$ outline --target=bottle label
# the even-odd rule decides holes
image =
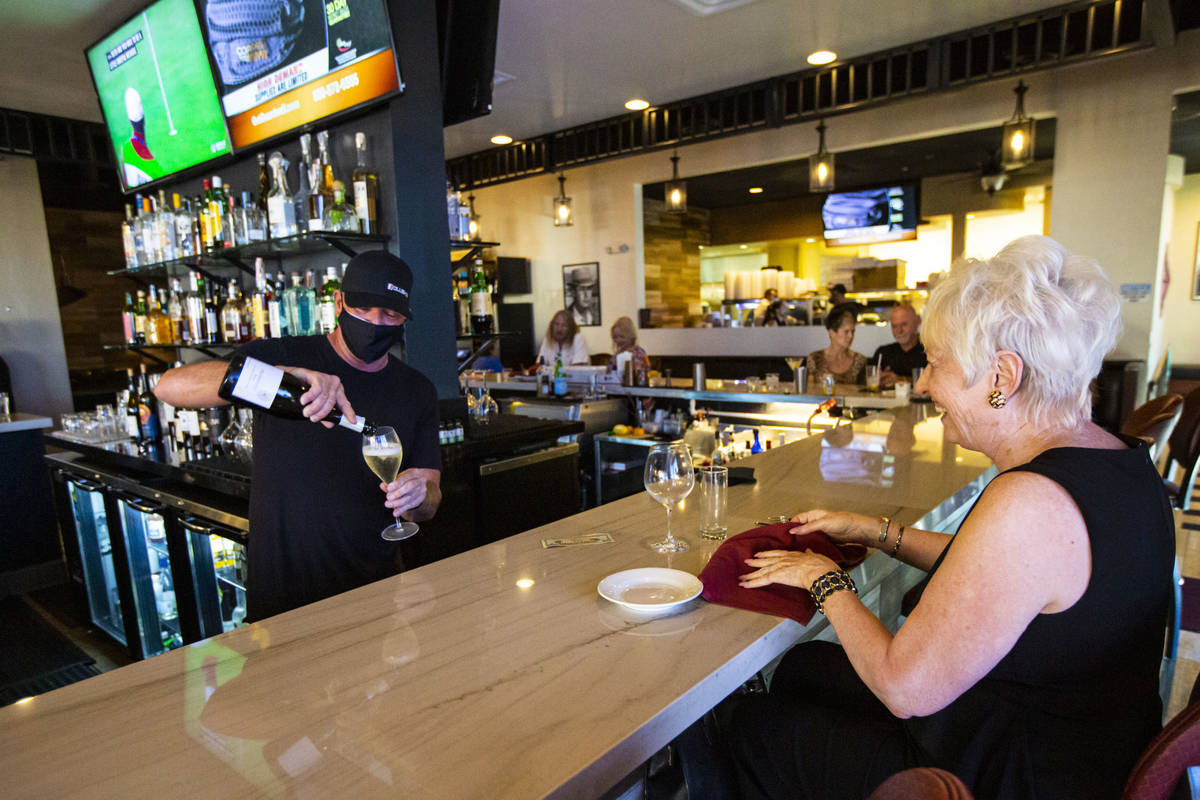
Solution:
[[[321,218],[316,218],[310,217],[309,222],[309,230],[317,232],[324,230],[323,222]]]
[[[470,297],[471,313],[474,316],[484,316],[490,314],[490,295],[483,292],[473,292]]]
[[[280,311],[280,303],[276,300],[271,300],[268,304],[268,317],[270,328],[270,336],[278,338],[284,335],[283,330]]]
[[[353,181],[353,190],[355,210],[360,220],[364,220],[368,219],[368,206],[367,183],[365,180]]]
[[[334,303],[331,301],[322,301],[319,306],[321,333],[331,333],[336,327],[337,323]]]
[[[269,409],[276,396],[284,374],[283,370],[254,359],[247,357],[244,362],[239,376],[232,390],[232,396],[262,408]]]
[[[364,418],[358,415],[356,423],[350,423],[347,418],[344,416],[339,420],[338,425],[348,428],[356,432],[361,433],[364,426]]]

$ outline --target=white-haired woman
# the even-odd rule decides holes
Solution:
[[[931,573],[920,601],[894,636],[859,601],[845,573],[819,554],[773,551],[756,554],[741,582],[751,588],[778,582],[810,590],[836,631],[842,646],[820,643],[795,647],[778,667],[768,696],[748,699],[735,713],[734,746],[743,792],[747,797],[863,798],[890,774],[915,765],[953,770],[980,798],[1117,798],[1135,760],[1159,727],[1158,673],[1170,592],[1174,549],[1173,520],[1159,479],[1141,442],[1109,434],[1091,422],[1089,386],[1119,330],[1119,300],[1098,265],[1045,237],[1030,236],[1011,242],[992,259],[957,263],[928,299],[924,337],[930,361],[917,386],[941,406],[946,439],[989,456],[1000,470],[953,537],[851,513],[815,509],[796,515],[794,533],[822,530],[836,540],[862,542]]]

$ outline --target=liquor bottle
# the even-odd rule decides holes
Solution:
[[[236,343],[241,341],[241,310],[237,295],[236,283],[231,279],[227,286],[225,302],[221,305],[219,313],[221,336],[222,341],[228,343]]]
[[[156,399],[150,390],[145,364],[141,362],[139,366],[140,372],[140,389],[137,400],[138,408],[139,434],[142,442],[153,442],[158,440],[161,436],[158,408]]]
[[[346,203],[345,197],[344,186],[341,181],[333,181],[333,202],[325,207],[323,214],[322,229],[327,231],[356,233],[360,232],[358,219],[355,209]]]
[[[283,305],[286,318],[289,335],[296,336],[306,336],[316,333],[316,306],[314,293],[302,283],[302,277],[297,273],[292,273],[291,278],[292,285],[284,293]]]
[[[311,134],[305,133],[300,136],[301,157],[298,167],[298,187],[294,197],[295,217],[297,223],[298,233],[305,234],[309,232],[309,209],[308,204],[312,189],[313,165],[311,151]]]
[[[288,188],[286,173],[286,159],[277,151],[271,154],[269,161],[273,174],[273,184],[268,200],[268,215],[270,234],[271,238],[282,238],[295,235],[297,231],[294,202]]]
[[[202,202],[200,195],[196,195],[191,199],[188,209],[192,217],[193,251],[193,255],[198,255],[203,252],[204,243],[201,214]]]
[[[291,334],[287,324],[287,316],[284,309],[283,298],[285,287],[283,273],[279,272],[274,283],[274,287],[271,291],[271,295],[268,299],[269,322],[273,337],[283,337]]]
[[[146,294],[144,290],[138,290],[136,295],[137,299],[134,311],[134,319],[135,341],[139,344],[143,344],[147,342],[146,327],[147,310],[146,303]]]
[[[138,391],[133,369],[126,368],[128,387],[126,391],[125,408],[125,431],[130,438],[136,441],[140,439],[139,411],[138,406]]]
[[[188,338],[191,344],[200,344],[207,341],[204,323],[204,310],[203,299],[199,292],[198,283],[198,274],[194,271],[189,271],[189,287],[183,301],[184,310],[188,332]]]
[[[171,331],[171,343],[180,342],[184,344],[189,344],[188,337],[188,328],[184,319],[183,306],[179,279],[171,279],[171,288],[167,308],[167,315],[170,321]]]
[[[294,420],[304,420],[300,398],[311,387],[298,377],[239,352],[232,358],[218,389],[218,396],[238,406],[254,406],[278,417]],[[360,415],[354,424],[345,419],[339,409],[335,407],[324,417],[324,421],[331,422],[365,434],[375,433],[375,426]]]
[[[198,210],[200,227],[202,252],[212,249],[214,238],[214,226],[212,218],[212,182],[210,178],[204,178],[202,182],[203,189],[202,194],[198,199]]]
[[[215,249],[223,249],[226,245],[226,236],[225,219],[227,206],[224,191],[223,180],[218,176],[213,176],[211,182],[211,191],[209,203],[210,211],[210,224],[213,225],[211,246]]]
[[[254,338],[268,338],[271,334],[268,328],[269,313],[268,308],[268,294],[264,272],[263,258],[259,257],[255,259],[255,290],[250,300],[251,326],[251,333]]]
[[[247,237],[243,209],[239,208],[236,196],[229,196],[227,206],[225,221],[227,247],[239,246],[247,243]]]
[[[136,343],[135,320],[136,313],[134,304],[131,293],[125,292],[125,304],[122,313],[122,324],[125,344],[132,344]]]
[[[220,333],[220,327],[219,308],[217,296],[218,289],[210,281],[203,281],[200,288],[204,301],[204,316],[207,340],[210,344],[219,341]]]
[[[272,179],[271,172],[268,166],[265,152],[261,152],[257,154],[258,168],[258,189],[259,193],[258,198],[257,207],[265,216],[268,210],[268,197],[271,191],[272,185]]]
[[[457,230],[455,238],[459,241],[469,241],[471,238],[471,211],[470,206],[462,197],[461,193],[456,193],[456,203],[458,216],[457,221]]]
[[[175,233],[175,240],[178,257],[184,258],[196,255],[194,248],[194,236],[192,228],[192,215],[190,208],[186,208],[181,205],[181,199],[179,193],[174,193],[172,197],[173,211],[173,222]]]
[[[458,194],[448,179],[446,182],[446,196],[448,227],[448,234],[451,241],[458,241]]]
[[[328,130],[317,133],[318,155],[314,163],[312,178],[313,182],[312,193],[309,198],[309,223],[310,231],[319,231],[324,229],[325,209],[334,202],[334,172],[328,149]]]
[[[251,201],[251,193],[245,190],[242,194],[242,201],[239,209],[240,219],[239,225],[244,233],[244,243],[262,242],[267,239],[266,213]]]
[[[365,234],[375,234],[379,232],[377,217],[378,174],[367,165],[367,155],[366,138],[364,132],[356,132],[355,137],[357,156],[356,168],[352,176],[354,205],[361,232]]]
[[[172,344],[174,341],[172,336],[170,319],[163,308],[163,297],[161,293],[156,293],[156,288],[152,285],[150,289],[150,310],[148,320],[148,331],[152,332],[152,343],[162,345]]]
[[[762,453],[764,450],[763,446],[760,440],[758,428],[753,430],[753,442],[750,449],[752,454]]]
[[[492,300],[483,267],[482,259],[476,257],[472,277],[470,292],[471,320],[472,332],[476,335],[485,335],[493,332],[493,317]]]
[[[135,233],[136,219],[133,214],[132,205],[126,202],[125,207],[125,217],[121,224],[121,232],[126,265],[126,269],[133,269],[139,266],[139,253]]]
[[[334,266],[329,266],[326,271],[325,279],[320,291],[318,307],[321,333],[331,333],[337,326],[337,318],[334,301],[334,291],[341,290],[341,284],[338,275],[338,269]]]
[[[553,394],[560,396],[565,395],[567,391],[567,381],[561,354],[557,354],[553,378]]]
[[[142,213],[140,219],[142,231],[142,240],[148,263],[157,263],[163,261],[163,256],[157,221],[157,215],[153,208],[153,200],[149,197],[142,197]]]
[[[156,221],[156,227],[163,259],[169,261],[178,258],[179,254],[177,245],[174,214],[167,202],[165,190],[160,189],[159,191]]]

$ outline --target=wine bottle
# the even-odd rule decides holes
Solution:
[[[139,431],[140,439],[144,442],[150,442],[157,441],[161,435],[161,431],[157,401],[150,389],[145,364],[141,362],[139,366],[140,372],[140,390],[137,400]]]
[[[278,417],[295,420],[304,420],[300,397],[310,389],[309,385],[299,378],[283,370],[239,352],[233,357],[218,389],[218,396],[236,405],[256,407]],[[342,414],[341,410],[335,406],[323,419],[365,434],[374,434],[375,426],[359,415],[356,423],[350,423]]]
[[[125,433],[136,442],[140,439],[139,413],[138,402],[138,391],[133,369],[126,368],[128,385],[125,402]]]
[[[136,309],[130,292],[125,292],[125,303],[122,314],[122,321],[124,338],[125,344],[133,344],[137,342],[135,328]]]
[[[470,297],[471,325],[474,335],[484,335],[493,333],[493,314],[491,293],[488,286],[481,258],[476,258],[471,280]]]

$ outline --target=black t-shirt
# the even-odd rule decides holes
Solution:
[[[896,375],[911,378],[913,368],[927,366],[927,357],[922,343],[918,340],[917,344],[911,349],[905,352],[898,342],[880,346],[875,352],[870,363],[880,363],[883,368],[890,368]]]
[[[253,464],[248,542],[248,619],[257,620],[396,574],[402,568],[398,543],[383,541],[379,532],[393,520],[377,478],[362,459],[362,435],[341,426],[329,430],[315,422],[283,419],[255,410],[253,422]],[[433,384],[417,370],[391,356],[385,369],[372,373],[358,370],[339,357],[325,336],[260,339],[244,345],[240,351],[272,365],[301,367],[338,376],[356,415],[395,429],[403,444],[402,469],[418,468],[440,469],[437,396]]]

